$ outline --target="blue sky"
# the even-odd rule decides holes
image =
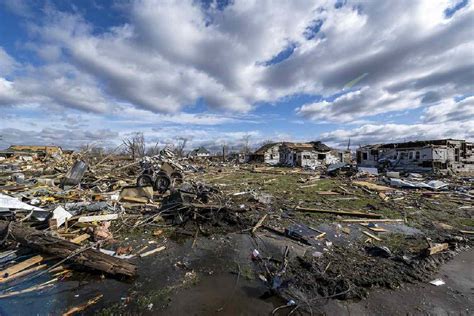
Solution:
[[[371,143],[446,137],[474,139],[474,11],[472,3],[466,0],[374,1],[207,1],[109,0],[46,1],[6,0],[0,4],[0,106],[3,114],[0,120],[0,148],[16,143],[56,144],[71,148],[87,144],[113,147],[133,132],[143,132],[148,144],[171,145],[180,137],[188,138],[190,148],[202,145],[215,148],[224,143],[238,147],[245,135],[250,135],[254,147],[267,140],[307,141],[322,140],[333,146],[344,147],[350,138],[353,146]]]

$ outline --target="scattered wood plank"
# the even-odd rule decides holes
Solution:
[[[251,229],[252,234],[256,234],[255,233],[259,227],[261,227],[266,218],[268,214],[264,214],[266,215],[263,215],[252,229],[252,231]]]
[[[58,280],[58,277],[38,285],[33,286],[29,288],[23,290],[10,292],[0,294],[0,299],[14,296],[41,290],[47,288],[54,286],[54,284],[52,284]]]
[[[374,232],[387,232],[389,231],[385,229],[380,227],[366,227],[369,229]]]
[[[430,256],[448,249],[449,245],[448,243],[440,243],[442,244],[437,244],[426,249],[426,254]]]
[[[82,304],[71,308],[67,311],[62,314],[62,316],[71,316],[75,314],[83,311],[88,308],[88,307],[97,303],[103,296],[103,294],[100,294],[95,297]]]
[[[359,223],[376,222],[404,222],[404,220],[402,219],[375,219],[367,218],[365,219],[345,219],[341,220],[342,222],[353,223]]]
[[[396,189],[390,187],[384,186],[369,182],[365,181],[353,181],[352,183],[357,186],[365,188],[371,190],[379,192],[392,191]]]
[[[42,264],[35,267],[30,268],[14,274],[8,277],[4,278],[0,278],[0,284],[8,283],[12,281],[35,272],[45,269],[47,266],[46,264]]]
[[[103,215],[87,216],[82,216],[78,218],[78,222],[81,223],[92,222],[101,221],[105,221],[114,220],[118,219],[118,214],[107,214]]]
[[[155,253],[160,252],[166,249],[166,247],[164,246],[159,247],[154,249],[141,254],[140,255],[141,258],[148,256]]]
[[[10,276],[14,275],[14,274],[31,267],[32,266],[39,263],[44,260],[44,257],[40,255],[37,255],[12,266],[0,272],[0,280],[1,280]]]
[[[294,209],[298,211],[308,212],[323,213],[339,215],[347,216],[362,217],[374,218],[378,218],[382,217],[382,214],[368,213],[353,211],[345,211],[327,210],[313,209],[315,208],[300,207],[298,206]]]
[[[474,231],[460,230],[459,231],[460,233],[465,234],[470,234],[470,235],[474,234]]]
[[[86,240],[90,237],[90,235],[86,233],[83,234],[78,236],[70,240],[72,242],[76,244],[80,244],[82,242]]]
[[[69,258],[68,261],[90,268],[114,275],[133,276],[136,274],[136,266],[130,262],[104,254],[97,250],[93,249],[81,248],[81,246],[66,240],[55,237],[47,233],[14,222],[0,221],[0,231],[5,231],[8,226],[10,230],[9,239],[14,240],[22,245],[41,252],[57,256],[61,258]]]
[[[136,197],[126,196],[121,198],[121,201],[125,202],[140,203],[148,203],[148,198],[142,197]]]
[[[320,195],[342,195],[338,192],[330,191],[318,191],[316,192],[315,193],[315,194]]]
[[[307,188],[314,187],[320,185],[317,183],[312,183],[314,184],[302,185],[298,187],[300,188]]]
[[[317,239],[320,239],[326,236],[326,232],[322,232],[324,233],[321,233],[313,238]]]
[[[363,231],[361,232],[373,239],[378,241],[382,241],[383,240],[378,237],[366,231]]]

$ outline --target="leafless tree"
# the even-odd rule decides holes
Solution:
[[[251,135],[247,133],[242,138],[243,147],[242,150],[243,153],[246,154],[250,153],[250,143]]]
[[[184,137],[180,137],[177,139],[177,143],[175,147],[175,151],[177,156],[179,157],[183,157],[184,153],[184,150],[188,141],[188,138]]]
[[[269,140],[264,140],[261,144],[262,146],[275,143],[273,140],[271,140],[267,139]]]
[[[145,154],[145,141],[143,133],[139,132],[132,134],[130,137],[122,139],[125,149],[126,152],[131,155],[132,159],[138,158],[139,157],[143,157]]]
[[[153,147],[148,147],[146,151],[146,155],[149,156],[153,156],[158,155],[160,151],[159,145],[158,141]]]

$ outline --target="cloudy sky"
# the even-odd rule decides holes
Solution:
[[[469,0],[394,0],[390,1],[300,0],[276,1],[170,0],[1,0],[0,9],[0,148],[15,143],[56,144],[72,149],[86,143],[112,147],[133,132],[143,132],[148,143],[168,144],[180,137],[190,138],[190,146],[241,142],[244,135],[250,135],[254,146],[266,140],[322,140],[334,146],[346,146],[349,137],[353,146],[371,143],[448,137],[474,140],[474,5]]]

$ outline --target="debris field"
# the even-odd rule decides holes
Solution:
[[[235,314],[239,305],[266,303],[254,313],[286,315],[290,314],[318,314],[322,303],[328,300],[363,300],[376,288],[398,289],[409,283],[429,283],[440,265],[472,246],[474,230],[474,178],[467,176],[386,172],[374,172],[369,168],[349,167],[345,164],[306,169],[195,158],[179,158],[170,151],[163,150],[157,155],[132,159],[119,154],[99,155],[84,150],[72,153],[48,153],[44,155],[14,155],[0,161],[0,314],[23,314],[34,309],[40,314],[163,314],[184,312],[177,307],[201,295],[191,290],[200,286],[203,292],[210,291],[208,298],[220,291],[211,284],[221,284],[223,300],[193,304],[208,306],[194,312],[204,314],[214,313]],[[246,303],[239,293],[243,287],[253,289]],[[180,293],[188,293],[189,297],[181,301]]]

